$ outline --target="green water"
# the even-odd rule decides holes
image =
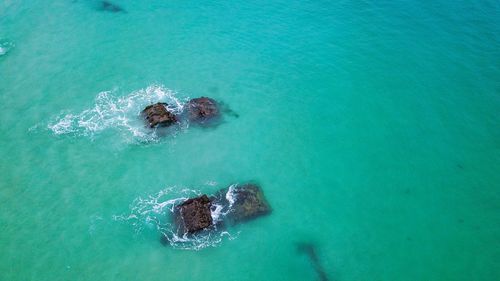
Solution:
[[[0,59],[0,280],[319,280],[310,258],[296,249],[297,242],[312,243],[329,280],[498,280],[500,269],[500,10],[499,1],[219,1],[115,0],[127,13],[96,11],[96,3],[89,0],[25,1],[0,0],[0,42],[9,48]],[[228,234],[209,239],[205,248],[180,244],[162,246],[155,222],[145,221],[156,205],[177,198],[184,188],[210,194],[231,184],[258,181],[274,210],[271,215],[228,229]],[[222,125],[207,129],[185,126],[164,137],[150,134],[138,121],[137,112],[151,101],[182,102],[203,95],[225,102],[239,117],[225,116]],[[162,192],[166,193],[155,202],[141,201]],[[162,218],[167,210],[161,209],[153,217]]]

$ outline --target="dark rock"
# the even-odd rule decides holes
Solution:
[[[119,13],[121,12],[126,13],[126,11],[121,7],[108,1],[100,1],[99,5],[98,10],[103,11],[111,12],[115,13]]]
[[[272,210],[263,193],[259,186],[252,184],[246,184],[241,186],[233,187],[219,191],[214,198],[215,202],[223,206],[223,211],[227,213],[225,220],[231,224],[235,224],[256,218],[265,215],[269,214]]]
[[[203,123],[205,121],[218,116],[220,112],[218,103],[214,100],[210,98],[206,97],[196,98],[192,99],[188,102],[187,107],[188,117],[190,121],[195,122],[199,122]]]
[[[202,195],[202,196],[186,200],[186,201],[176,207],[174,211],[174,220],[181,234],[189,233],[193,233],[209,227],[212,225],[211,208],[211,202],[207,195]]]
[[[147,122],[147,125],[151,128],[158,126],[164,127],[169,126],[177,122],[177,117],[172,113],[167,110],[167,103],[157,103],[152,105],[147,106],[142,112],[142,114]]]

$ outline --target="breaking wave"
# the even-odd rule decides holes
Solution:
[[[11,42],[6,40],[0,40],[0,56],[2,56],[8,53],[14,46],[15,45]]]
[[[190,198],[202,195],[199,191],[185,188],[178,191],[174,186],[163,190],[153,195],[136,198],[130,206],[130,214],[118,215],[113,216],[113,220],[126,222],[132,225],[137,235],[146,229],[154,228],[162,234],[162,241],[177,249],[194,250],[200,250],[207,247],[215,247],[225,239],[235,239],[239,233],[231,234],[228,229],[222,229],[218,224],[227,212],[223,212],[223,207],[216,203],[212,205],[212,218],[214,222],[214,229],[196,234],[186,235],[179,235],[175,227],[172,222],[172,216],[175,206]],[[231,189],[228,193],[232,192]]]
[[[114,91],[107,91],[99,93],[95,99],[94,106],[79,113],[63,113],[48,124],[47,128],[57,135],[85,136],[92,138],[106,130],[119,130],[127,139],[142,142],[154,142],[159,140],[160,129],[150,129],[145,126],[143,121],[140,117],[140,113],[147,105],[158,102],[164,102],[168,104],[168,109],[177,114],[182,112],[185,102],[176,97],[175,92],[161,85],[152,85],[144,89],[138,90],[126,96],[116,96]]]

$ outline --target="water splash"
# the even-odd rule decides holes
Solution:
[[[222,230],[217,228],[217,222],[222,221],[222,206],[216,204],[212,205],[212,218],[214,222],[214,229],[197,234],[183,235],[179,235],[171,219],[175,206],[190,198],[200,196],[200,192],[196,190],[184,188],[180,189],[174,187],[170,187],[152,195],[136,198],[130,206],[130,213],[126,214],[113,216],[114,221],[119,221],[126,222],[132,225],[137,235],[146,229],[153,228],[161,233],[164,242],[177,249],[192,250],[200,250],[207,247],[215,247],[226,238],[231,240],[236,238],[238,234],[232,234],[226,229]]]
[[[12,42],[5,40],[0,40],[0,56],[6,55],[13,47],[14,49],[14,44]]]
[[[176,97],[175,92],[161,85],[152,85],[144,89],[133,92],[126,96],[117,96],[114,91],[107,91],[99,93],[95,99],[94,106],[79,113],[63,113],[48,124],[47,128],[57,135],[83,136],[93,138],[104,131],[109,130],[118,130],[126,139],[142,142],[155,142],[159,140],[159,131],[146,128],[140,115],[140,113],[147,105],[158,102],[164,102],[168,104],[168,109],[177,115],[182,112],[185,102]]]

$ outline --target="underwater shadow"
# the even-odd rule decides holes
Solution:
[[[95,8],[98,11],[108,12],[115,13],[127,13],[127,11],[125,9],[118,5],[108,1],[103,0],[98,2]]]
[[[315,245],[309,242],[300,242],[296,244],[296,248],[299,253],[307,255],[312,264],[314,269],[318,275],[320,281],[327,281],[329,280],[324,269],[323,268],[317,255]]]

